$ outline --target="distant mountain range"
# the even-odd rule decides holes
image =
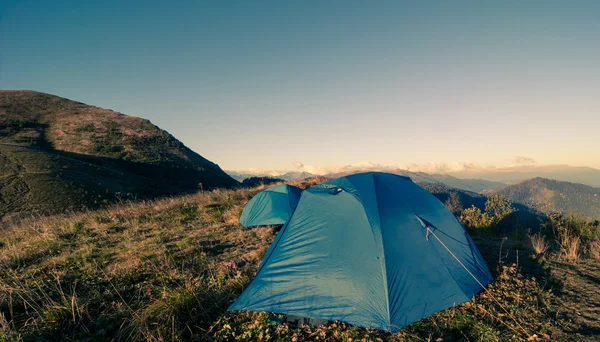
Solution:
[[[580,213],[591,219],[600,219],[600,188],[596,188],[582,184],[547,179],[539,177],[529,179],[513,185],[508,185],[498,182],[476,179],[461,179],[447,175],[431,174],[401,170],[394,170],[393,173],[409,177],[414,181],[443,200],[453,191],[458,192],[465,207],[473,205],[482,207],[487,196],[491,194],[498,194],[510,200],[522,211],[543,213],[547,214],[552,212],[571,213]],[[333,174],[327,176],[333,178],[338,177],[343,174]]]
[[[274,172],[248,172],[228,171],[226,170],[225,172],[238,181],[242,181],[245,179],[255,177],[269,177],[278,179],[282,179],[287,181],[294,180],[300,180],[312,177],[314,175],[308,172],[299,172],[293,171],[281,174]]]
[[[423,172],[413,172],[405,170],[396,169],[394,170],[384,170],[387,172],[404,176],[411,178],[414,182],[421,183],[440,183],[455,188],[475,192],[479,192],[486,190],[505,186],[506,184],[500,182],[496,182],[479,179],[460,179],[449,175],[441,174],[430,174]],[[328,178],[335,178],[354,173],[361,172],[365,172],[370,170],[356,170],[356,171],[337,173],[325,175]]]
[[[154,125],[150,121],[51,95],[32,91],[0,91],[0,217],[10,214],[53,213],[95,207],[121,199],[148,198],[196,191],[200,188],[229,187],[237,186],[238,182],[222,171],[219,167],[188,148],[170,134]]]
[[[500,182],[496,182],[479,179],[462,179],[448,175],[440,174],[429,174],[422,172],[414,172],[397,169],[395,170],[385,170],[388,172],[409,177],[415,182],[426,183],[440,183],[451,187],[474,192],[480,192],[486,190],[505,186],[506,184]],[[256,177],[271,177],[286,180],[299,180],[312,177],[316,175],[306,172],[290,172],[279,175],[249,173],[230,171],[225,171],[231,176],[237,180],[242,181],[247,178]],[[354,173],[370,171],[366,169],[364,170],[356,170],[329,174],[322,176],[326,178],[335,178]]]
[[[516,206],[522,210],[541,213],[560,212],[565,213],[579,212],[590,218],[600,219],[600,189],[583,184],[554,180],[538,177],[527,179],[511,185],[498,181],[474,178],[466,179],[446,174],[430,174],[423,172],[415,172],[398,169],[384,171],[406,176],[436,195],[440,200],[445,200],[451,191],[458,192],[465,206],[475,205],[481,208],[486,201],[486,195],[497,193],[511,200]],[[496,179],[502,179],[513,182],[517,179],[534,174],[538,169],[541,174],[561,175],[565,178],[585,179],[594,184],[594,175],[597,170],[590,168],[581,168],[560,166],[552,167],[530,167],[505,169],[491,175],[496,175]],[[315,176],[306,172],[292,172],[274,177],[279,179],[292,180],[307,178]],[[335,178],[354,173],[371,171],[367,169],[349,171],[327,174],[325,178]],[[481,176],[482,172],[471,172],[460,175]],[[246,177],[244,173],[238,173],[233,177]],[[585,178],[577,178],[578,175]]]
[[[415,171],[413,166],[409,169],[373,164],[372,166],[366,165],[344,165],[341,172],[325,173],[325,177],[368,171],[379,171],[410,175],[417,178],[422,177],[453,182],[457,179],[471,182],[480,180],[485,182],[471,189],[479,188],[484,189],[490,186],[514,184],[527,179],[538,177],[583,184],[595,187],[600,187],[600,169],[565,165],[539,165],[515,166],[499,168],[470,166],[442,172],[443,167],[436,168],[430,167],[431,171]],[[280,172],[265,170],[252,170],[248,171],[225,171],[240,181],[251,176],[267,176],[291,180],[295,180],[310,177],[314,175],[304,171]]]
[[[477,167],[471,164],[451,167],[444,165],[409,165],[405,168],[374,164],[365,165],[346,165],[336,168],[342,171],[325,173],[325,177],[330,177],[366,171],[379,171],[397,173],[418,179],[424,177],[429,180],[440,181],[446,184],[476,192],[499,186],[514,184],[527,179],[538,177],[583,184],[595,187],[600,187],[600,169],[588,167],[580,167],[565,165],[537,165],[515,166],[499,168],[487,167]],[[267,176],[291,180],[295,180],[309,177],[314,175],[305,171],[281,172],[262,170],[252,170],[248,171],[225,171],[240,181],[251,176]]]
[[[578,167],[566,165],[548,165],[546,166],[517,166],[504,168],[490,169],[480,169],[451,172],[447,174],[460,178],[473,178],[484,179],[509,184],[513,184],[531,178],[539,177],[569,182],[585,184],[594,187],[600,187],[600,170],[588,167]]]

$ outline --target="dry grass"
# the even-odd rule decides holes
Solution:
[[[529,237],[532,248],[536,255],[543,256],[548,250],[550,246],[550,244],[546,241],[544,236],[539,233],[535,233],[537,234],[529,235]]]
[[[580,259],[581,249],[581,238],[572,231],[568,229],[559,229],[556,235],[556,239],[559,246],[558,256],[559,260],[564,260],[570,262],[576,262]]]
[[[59,339],[66,334],[85,334],[89,332],[126,339],[143,340],[171,340],[174,335],[179,340],[198,336],[200,327],[206,327],[223,312],[250,279],[274,235],[273,229],[242,230],[237,221],[244,203],[259,189],[208,191],[182,197],[136,203],[124,203],[100,210],[76,214],[26,220],[0,231],[0,312],[12,312],[5,320],[21,335],[31,337],[40,334],[49,334]],[[241,267],[233,269],[224,265],[232,262]],[[2,332],[8,336],[9,331],[2,326]],[[189,326],[196,330],[192,335]]]
[[[21,335],[17,333],[13,330],[13,328],[9,323],[5,316],[1,311],[0,313],[0,341],[5,341],[18,342],[23,340]]]
[[[0,231],[0,310],[5,316],[0,318],[0,340],[35,340],[42,336],[50,340],[83,340],[92,335],[102,340],[161,341],[202,340],[244,340],[269,339],[311,341],[317,338],[328,340],[368,340],[419,341],[427,339],[497,341],[508,339],[514,334],[500,308],[485,294],[478,296],[475,305],[462,305],[430,317],[395,334],[390,335],[337,323],[321,328],[307,328],[296,329],[283,325],[275,326],[269,323],[266,314],[246,313],[226,314],[226,310],[252,278],[275,233],[273,228],[242,229],[237,220],[244,205],[261,188],[206,191],[192,195],[138,203],[124,203],[101,210],[25,221]],[[509,296],[501,300],[512,303],[510,312],[533,331],[547,333],[552,315],[551,294],[539,287],[536,282],[516,274],[516,269],[505,268],[499,271],[499,281],[490,289],[498,296]]]

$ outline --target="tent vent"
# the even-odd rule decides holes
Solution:
[[[343,189],[339,187],[335,188],[328,192],[331,194],[336,195],[343,191]]]

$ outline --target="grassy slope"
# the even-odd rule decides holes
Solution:
[[[39,212],[52,212],[56,206],[65,210],[73,210],[87,201],[97,200],[97,196],[91,196],[87,199],[85,192],[81,189],[63,179],[63,168],[71,168],[75,165],[69,160],[62,160],[60,156],[49,154],[39,151],[13,146],[3,146],[0,150],[0,183],[0,216],[16,211]],[[44,191],[37,191],[44,188]]]
[[[146,120],[87,105],[55,96],[31,91],[0,91],[0,176],[0,216],[13,212],[54,212],[85,207],[91,207],[120,198],[140,198],[195,191],[201,182],[204,188],[236,186],[237,182],[227,175],[216,165],[192,151],[172,136]],[[80,196],[86,192],[94,196]]]
[[[371,340],[426,341],[442,338],[446,341],[494,341],[526,338],[487,293],[479,294],[473,302],[434,315],[391,335],[337,323],[326,327],[294,329],[285,325],[269,325],[266,314],[250,313],[226,314],[226,308],[250,281],[275,234],[273,228],[241,229],[237,220],[244,204],[259,188],[233,190],[219,190],[181,197],[135,204],[125,204],[74,216],[42,218],[0,231],[0,313],[0,332],[13,339],[72,340],[242,340],[275,339],[294,341],[366,339]],[[591,340],[600,327],[597,318],[600,299],[597,287],[599,281],[592,265],[583,268],[578,265],[544,264],[528,258],[523,241],[511,239],[500,246],[499,241],[487,234],[473,234],[497,279],[489,289],[500,299],[530,335],[536,332],[539,338],[547,334],[556,340]],[[511,267],[497,268],[499,249],[505,266],[515,262],[516,250],[520,250],[519,272]],[[566,283],[556,279],[565,271],[582,274],[579,278],[569,277]],[[556,284],[558,296],[549,291],[549,282]],[[575,310],[586,315],[584,320]]]
[[[514,202],[530,206],[546,213],[556,211],[564,213],[574,212],[578,212],[595,219],[600,219],[600,189],[581,184],[565,182],[541,178],[534,178],[500,189],[495,192]]]

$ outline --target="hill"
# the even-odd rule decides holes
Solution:
[[[450,187],[456,188],[468,191],[479,193],[487,190],[501,188],[507,185],[501,182],[491,181],[483,179],[471,178],[459,178],[445,174],[430,174],[431,178],[438,182],[442,183]]]
[[[545,213],[556,212],[568,213],[577,212],[581,213],[591,218],[600,219],[600,189],[581,184],[552,180],[538,177],[523,181],[517,184],[506,187],[492,192],[499,194],[514,202],[529,206]]]
[[[480,208],[484,208],[487,196],[477,193],[466,190],[459,189],[451,187],[441,183],[423,182],[417,182],[417,184],[435,196],[441,201],[446,202],[452,193],[456,193],[458,197],[463,208],[467,208],[473,206]]]
[[[147,120],[88,105],[56,96],[32,91],[0,91],[0,217],[13,213],[37,213],[44,214],[95,207],[121,199],[147,198],[196,191],[200,185],[205,189],[237,186],[237,182],[222,171],[219,167],[188,148],[182,143]]]
[[[243,180],[241,184],[244,187],[256,187],[262,185],[269,185],[279,183],[283,183],[284,181],[285,180],[281,179],[270,177],[251,177]]]

